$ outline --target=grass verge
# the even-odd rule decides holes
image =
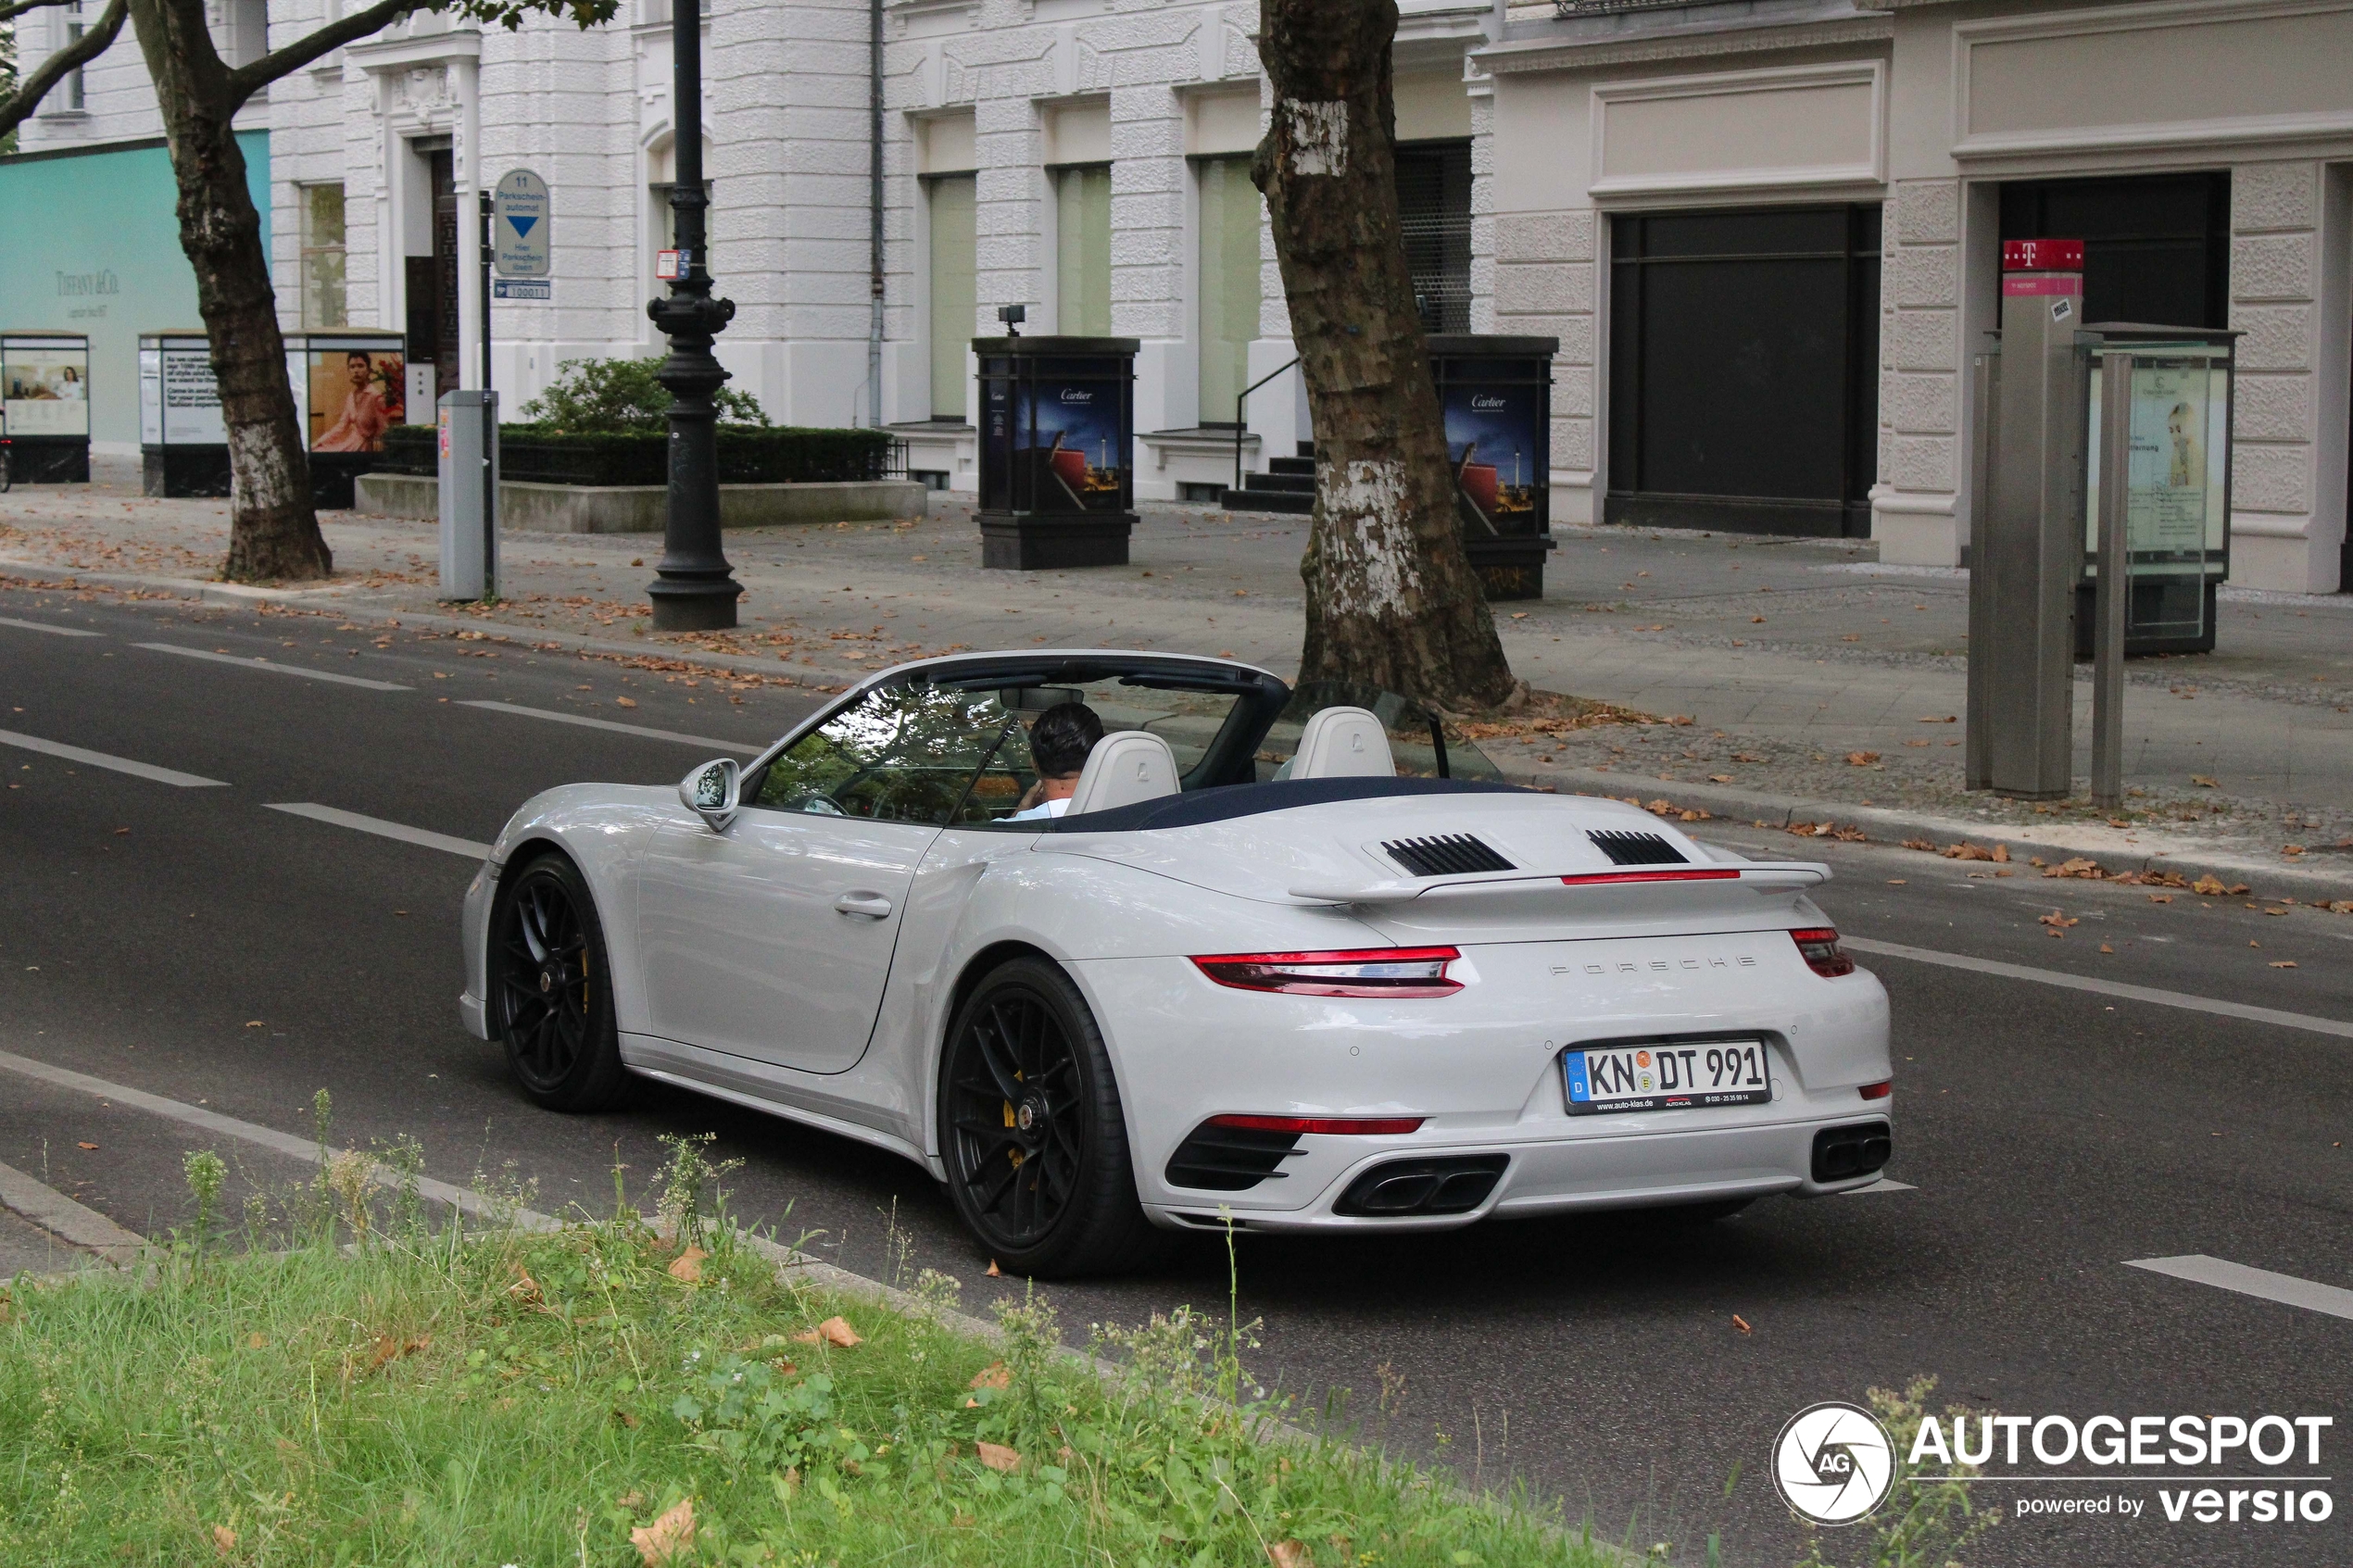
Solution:
[[[1521,1499],[1469,1499],[1430,1475],[1337,1441],[1264,1440],[1280,1408],[1258,1401],[1238,1359],[1248,1332],[1182,1311],[1133,1330],[1097,1333],[1116,1371],[1063,1354],[1050,1308],[1030,1298],[1000,1303],[994,1341],[957,1327],[953,1283],[925,1272],[914,1310],[811,1288],[727,1225],[698,1222],[697,1195],[666,1206],[667,1241],[628,1211],[549,1231],[426,1229],[413,1202],[373,1217],[351,1176],[321,1182],[299,1246],[279,1250],[250,1227],[242,1250],[208,1236],[220,1161],[190,1158],[199,1219],[136,1281],[84,1275],[0,1293],[0,1507],[9,1560],[57,1564],[955,1564],[1592,1565],[1624,1559]]]

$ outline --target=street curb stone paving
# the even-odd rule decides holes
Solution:
[[[103,1216],[13,1167],[0,1163],[0,1205],[63,1243],[86,1251],[116,1268],[134,1266],[148,1246],[143,1239]]]

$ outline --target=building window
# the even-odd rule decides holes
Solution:
[[[929,245],[928,273],[930,355],[930,410],[932,419],[961,421],[968,419],[969,345],[975,333],[977,309],[976,274],[976,179],[971,174],[931,177],[927,182]]]
[[[301,324],[307,329],[347,327],[345,187],[340,183],[297,186],[300,207],[300,278]]]
[[[1252,182],[1248,156],[1202,159],[1198,164],[1200,224],[1199,244],[1199,347],[1200,423],[1234,423],[1239,399],[1248,382],[1248,345],[1258,334],[1261,300],[1261,195]]]
[[[77,66],[63,78],[50,94],[46,107],[51,113],[80,113],[86,109],[84,69]],[[57,49],[70,47],[84,36],[87,30],[80,0],[74,0],[60,9]]]
[[[1469,331],[1470,270],[1470,144],[1466,141],[1404,143],[1396,147],[1394,164],[1403,242],[1422,324],[1426,332],[1462,333]]]
[[[1057,331],[1064,335],[1104,336],[1111,332],[1111,169],[1108,163],[1063,167],[1051,171],[1056,192],[1057,287]]]
[[[233,69],[263,57],[268,52],[268,0],[208,0],[206,16],[221,60]]]
[[[1795,536],[1868,536],[1876,456],[1881,207],[1859,204],[1621,216],[1610,220],[1609,463],[1605,519],[1612,523],[1726,530]]]
[[[2127,321],[2219,329],[2228,327],[2230,174],[2215,172],[2004,183],[2000,194],[1999,239],[2073,238],[2084,243],[2082,320]]]

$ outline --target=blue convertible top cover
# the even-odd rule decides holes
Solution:
[[[1040,824],[1048,832],[1080,833],[1139,831],[1186,827],[1301,807],[1352,800],[1416,796],[1538,793],[1515,786],[1478,781],[1402,777],[1288,780],[1215,786],[1074,817],[1066,816]]]

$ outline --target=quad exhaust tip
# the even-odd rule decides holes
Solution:
[[[1335,1205],[1335,1213],[1350,1216],[1392,1218],[1462,1214],[1472,1211],[1487,1199],[1509,1163],[1507,1155],[1487,1155],[1390,1160],[1375,1166],[1353,1180]]]
[[[1811,1165],[1813,1179],[1818,1183],[1836,1182],[1870,1173],[1884,1168],[1892,1156],[1891,1124],[1882,1121],[1827,1128],[1817,1133],[1813,1141]]]

